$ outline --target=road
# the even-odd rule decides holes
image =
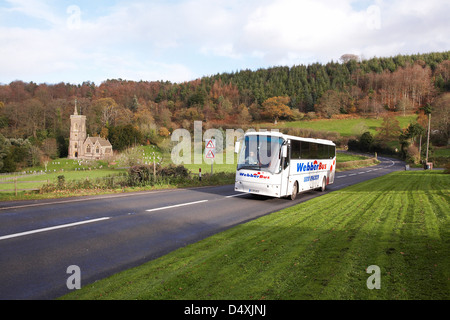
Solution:
[[[301,194],[294,202],[286,199],[263,198],[234,192],[234,184],[226,186],[158,191],[54,200],[0,203],[0,300],[54,299],[69,292],[65,281],[73,274],[66,269],[74,264],[80,268],[82,286],[145,262],[234,226],[308,200],[325,193],[312,191]],[[402,162],[379,157],[382,163],[373,167],[337,173],[335,183],[329,186],[326,193],[405,168]]]

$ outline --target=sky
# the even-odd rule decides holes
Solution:
[[[76,84],[88,81],[98,84],[108,79],[183,82],[220,73],[283,66],[305,65],[338,61],[343,54],[355,54],[364,59],[409,54],[450,51],[450,1],[446,0],[243,0],[78,0],[0,0],[0,85],[18,80],[29,82],[53,84],[62,82]]]

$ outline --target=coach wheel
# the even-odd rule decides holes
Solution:
[[[322,187],[321,185],[320,191],[323,192],[326,190],[326,179],[324,176],[322,183]]]
[[[298,193],[298,184],[299,183],[295,182],[293,187],[292,194],[289,196],[290,200],[295,200],[296,197]]]

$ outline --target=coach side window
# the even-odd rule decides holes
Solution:
[[[310,144],[311,143],[302,141],[301,144],[301,159],[311,159],[310,148]]]
[[[291,140],[291,160],[301,159],[300,150],[300,141]]]

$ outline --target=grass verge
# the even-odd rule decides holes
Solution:
[[[395,173],[337,191],[236,227],[175,251],[165,256],[82,288],[62,298],[67,299],[163,299],[167,300],[184,299],[192,300],[203,299],[284,299],[450,299],[450,212],[449,208],[450,176],[434,171],[396,172]],[[381,268],[381,289],[368,290],[366,268],[375,264]]]

